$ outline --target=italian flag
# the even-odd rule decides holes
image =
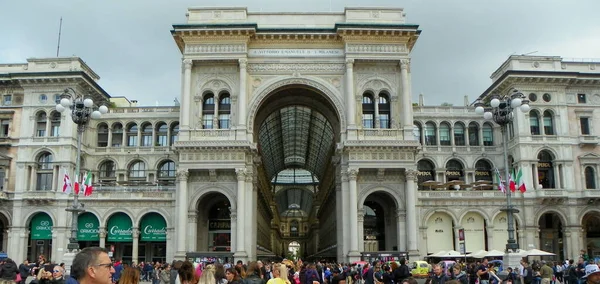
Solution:
[[[526,187],[523,178],[522,170],[520,167],[515,178],[514,171],[512,174],[512,178],[510,182],[510,190],[513,192],[515,192],[517,188],[518,188],[521,193],[527,192],[526,191]]]
[[[83,180],[84,190],[84,196],[89,196],[91,195],[93,191],[92,180],[92,175],[88,170],[84,176],[84,182]]]

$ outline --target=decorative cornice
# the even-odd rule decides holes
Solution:
[[[247,52],[246,44],[192,44],[186,45],[185,50],[185,54],[222,54],[243,53]]]
[[[358,44],[346,44],[346,53],[367,53],[384,54],[389,55],[387,54],[402,53],[407,53],[408,51],[406,44],[370,44],[362,43]]]

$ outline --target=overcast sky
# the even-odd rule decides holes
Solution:
[[[600,58],[600,22],[598,18],[599,0],[357,0],[252,0],[223,0],[215,1],[195,0],[106,0],[100,1],[78,0],[37,1],[27,0],[0,0],[0,25],[2,32],[0,39],[0,63],[21,63],[32,57],[52,57],[56,55],[57,36],[60,16],[63,20],[60,56],[78,55],[101,76],[100,84],[109,94],[139,100],[141,105],[171,105],[176,97],[180,96],[180,54],[169,32],[173,24],[185,23],[186,8],[202,6],[246,6],[251,11],[276,12],[343,11],[344,7],[365,6],[404,7],[408,23],[420,25],[422,33],[412,53],[413,100],[417,102],[419,93],[424,93],[426,105],[438,105],[445,102],[461,105],[466,94],[472,101],[492,83],[488,76],[511,54],[557,55],[566,58]]]

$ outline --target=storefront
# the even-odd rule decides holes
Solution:
[[[81,214],[78,218],[78,240],[80,248],[99,246],[100,239],[99,234],[100,223],[97,217],[93,213],[88,212]]]
[[[149,213],[144,215],[140,223],[140,231],[139,254],[139,261],[158,261],[162,262],[166,261],[166,237],[167,225],[163,216],[157,213]]]
[[[132,221],[128,215],[124,213],[116,213],[110,217],[107,223],[107,232],[106,247],[112,248],[111,249],[112,254],[115,259],[121,259],[127,262],[131,262],[133,253],[133,226]]]
[[[53,259],[51,254],[53,222],[51,218],[48,214],[43,212],[39,212],[32,217],[30,224],[30,239],[28,243],[28,250],[27,254],[28,258],[34,260],[40,255],[44,255],[48,260]]]

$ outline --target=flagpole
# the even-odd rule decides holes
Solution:
[[[508,234],[508,238],[506,246],[507,251],[515,251],[518,247],[517,243],[514,237],[514,218],[513,214],[515,210],[512,205],[510,185],[509,183],[510,177],[510,173],[508,159],[508,140],[507,125],[501,125],[501,131],[503,139],[504,165],[506,178],[504,182],[505,182],[505,189],[507,204],[507,210],[506,208],[508,225],[507,228]]]

